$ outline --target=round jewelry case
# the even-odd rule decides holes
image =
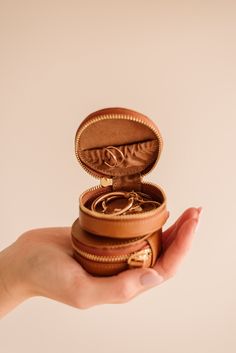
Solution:
[[[124,270],[132,268],[143,267],[152,267],[155,263],[161,248],[161,229],[155,232],[141,237],[122,239],[103,237],[99,236],[99,237],[87,232],[80,227],[79,220],[78,218],[74,223],[72,229],[72,243],[74,250],[74,258],[90,273],[97,276],[105,276],[114,275]]]
[[[79,217],[72,226],[72,245],[74,249],[74,255],[78,262],[90,273],[96,275],[113,275],[127,268],[142,267],[152,267],[161,252],[161,242],[162,228],[168,217],[166,206],[166,196],[164,190],[158,185],[144,181],[143,177],[149,173],[156,165],[159,159],[163,145],[163,141],[159,130],[152,120],[140,113],[126,108],[105,108],[89,115],[80,125],[75,135],[75,154],[80,164],[88,174],[100,179],[100,184],[83,192],[79,199]]]

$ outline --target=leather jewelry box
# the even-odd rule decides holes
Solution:
[[[100,184],[87,190],[80,195],[79,202],[79,216],[72,225],[71,236],[75,259],[90,273],[97,276],[107,276],[116,274],[129,268],[146,267],[153,267],[161,251],[161,244],[162,228],[168,218],[165,192],[160,186],[143,180],[143,176],[148,174],[156,165],[160,157],[163,145],[162,137],[159,130],[152,120],[140,113],[126,108],[106,108],[95,112],[86,117],[77,130],[75,138],[75,154],[80,164],[88,174],[100,179]]]

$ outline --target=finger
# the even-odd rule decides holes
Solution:
[[[189,219],[198,219],[200,212],[201,212],[201,208],[190,208],[186,210],[173,225],[167,231],[162,234],[162,247],[163,251],[167,251],[166,250],[170,245],[173,241],[176,236],[177,233],[179,228],[181,227],[183,223]]]
[[[187,219],[192,218],[198,218],[200,208],[193,208],[193,207],[185,210],[183,214],[178,218],[176,222],[167,229],[163,234],[164,237],[168,237],[169,235],[173,233],[174,230],[182,225]]]
[[[154,267],[157,271],[159,273],[166,279],[173,276],[176,272],[178,268],[184,257],[188,251],[192,242],[196,227],[198,223],[198,219],[189,219],[183,223],[181,227],[178,230],[175,238],[170,246],[163,254],[159,259]]]
[[[79,307],[83,308],[87,308],[96,305],[100,304],[113,303],[124,303],[130,300],[142,292],[162,283],[163,279],[155,270],[150,268],[148,269],[131,269],[122,272],[117,275],[108,277],[98,277],[88,276],[86,283],[86,289],[83,298],[80,298]]]
[[[189,219],[198,219],[200,209],[194,208],[188,208],[183,214],[176,222],[168,231],[168,233],[163,233],[162,238],[162,248],[164,252],[165,252],[168,247],[169,247],[175,238],[177,233],[179,229],[182,225],[185,222]],[[169,231],[170,229],[170,233]]]
[[[175,264],[177,268],[177,259],[174,260],[173,254],[174,250],[172,249],[168,256],[170,265],[173,265],[169,267],[169,271],[165,271],[165,263],[168,259],[162,255],[162,261],[158,262],[154,269],[136,269],[124,271],[115,276],[107,277],[96,277],[86,274],[84,277],[83,284],[80,282],[80,291],[79,296],[76,302],[76,306],[80,308],[88,308],[95,305],[109,303],[125,303],[144,291],[160,284],[170,275],[172,267],[173,269]],[[181,234],[186,232],[185,227],[182,227]],[[189,219],[193,221],[195,219]]]

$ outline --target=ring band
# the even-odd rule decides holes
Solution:
[[[130,191],[131,192],[125,191],[113,191],[115,192],[110,192],[102,195],[98,197],[92,202],[91,209],[93,212],[106,214],[106,211],[108,207],[106,202],[122,197],[128,200],[128,204],[124,207],[121,209],[116,208],[115,207],[114,212],[107,214],[116,216],[117,215],[128,214],[132,212],[142,212],[143,208],[142,206],[146,204],[150,204],[155,205],[158,207],[162,204],[161,203],[153,200],[150,200],[150,195],[145,194],[140,192]],[[102,203],[102,209],[101,211],[97,211],[97,206]],[[142,197],[149,199],[149,200],[144,200]]]
[[[121,192],[112,192],[101,196],[94,200],[91,206],[91,210],[97,213],[96,208],[98,205],[100,203],[107,200],[109,197],[109,200],[113,199],[117,197],[122,196],[127,199],[129,201],[127,206],[126,206],[122,209],[111,214],[115,215],[119,215],[123,213],[128,211],[132,206],[134,201],[134,197],[128,192],[123,192],[119,191]],[[104,213],[106,209],[105,207],[104,209],[104,203],[103,206],[103,210],[105,210],[101,213]]]
[[[111,168],[118,167],[122,164],[125,158],[125,157],[122,151],[118,148],[114,146],[109,146],[104,149],[104,151],[105,151],[110,154],[113,158],[115,162],[113,165],[108,163],[106,160],[104,163]],[[121,159],[119,162],[116,155],[111,151],[112,149],[116,151],[120,154],[121,158]]]
[[[113,168],[117,166],[118,165],[118,161],[116,156],[112,151],[107,148],[104,150],[106,150],[108,154],[110,154],[113,158],[115,162],[114,165],[109,164],[106,160],[104,163],[111,168]]]

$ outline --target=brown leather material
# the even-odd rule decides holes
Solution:
[[[162,137],[158,128],[153,121],[141,113],[125,108],[114,107],[100,110],[93,113],[83,120],[76,133],[75,140],[75,153],[82,167],[90,174],[98,178],[105,178],[101,186],[97,186],[83,192],[79,199],[79,218],[72,224],[71,239],[75,258],[88,272],[96,276],[108,276],[116,274],[126,269],[136,267],[153,267],[161,251],[162,228],[169,216],[167,209],[165,191],[159,186],[142,180],[143,176],[150,172],[157,165],[163,146]],[[115,198],[120,191],[134,192],[146,194],[145,199],[141,199],[142,205],[138,204],[138,199],[132,199],[128,194],[128,212],[126,199]],[[110,191],[114,194],[112,201],[104,201]],[[136,202],[137,206],[133,207],[132,202]],[[145,202],[150,199],[155,202]],[[123,206],[126,212],[124,215]]]
[[[100,235],[106,237],[129,238],[140,236],[144,234],[151,233],[161,228],[165,223],[168,218],[168,213],[165,209],[159,213],[153,213],[147,217],[142,216],[133,218],[127,216],[124,220],[123,218],[117,220],[94,217],[93,215],[86,213],[80,209],[79,215],[81,227],[87,231],[97,235]]]
[[[129,268],[127,264],[128,263],[114,263],[106,264],[98,262],[92,262],[86,259],[81,256],[75,251],[74,253],[74,257],[82,266],[86,271],[95,276],[110,276],[115,275],[122,271],[126,270]]]
[[[149,165],[153,165],[157,157],[158,149],[158,143],[154,140],[148,140],[150,141],[137,142],[130,145],[116,145],[120,152],[117,152],[117,150],[111,147],[107,148],[106,146],[100,148],[96,148],[88,149],[80,151],[80,157],[82,162],[93,172],[98,173],[102,176],[108,176],[112,177],[117,176],[132,175],[137,174],[143,172]],[[104,161],[109,161],[114,162],[114,154],[121,163],[119,166],[112,168],[108,165],[104,164]],[[124,156],[124,160],[121,162],[122,155]],[[104,129],[108,129],[105,126]],[[111,123],[114,125],[114,122]],[[124,125],[124,122],[121,123]]]
[[[132,190],[137,191],[141,191],[142,188],[140,175],[139,174],[135,174],[130,176],[130,175],[119,177],[114,177],[113,180],[113,184],[112,184],[114,192],[116,190],[125,190],[127,191]]]
[[[162,238],[162,229],[159,229],[157,232],[153,233],[153,235],[147,238],[147,242],[148,242],[152,250],[152,261],[151,266],[152,268],[155,264],[158,257],[161,252],[162,244],[161,240]]]
[[[116,243],[114,241],[112,245],[107,245],[102,247],[100,246],[96,247],[96,243],[94,238],[94,244],[89,246],[85,243],[80,240],[82,239],[76,240],[78,239],[72,235],[72,243],[75,249],[77,249],[90,253],[92,252],[94,255],[103,256],[116,256],[128,254],[138,251],[143,248],[147,245],[147,241],[145,240],[140,241],[131,243],[124,242],[121,247],[121,242],[118,242],[119,246],[116,247]],[[95,237],[98,238],[102,238],[100,237]]]
[[[133,216],[129,215],[125,216],[119,216],[109,217],[109,218],[102,214],[98,216],[93,213],[89,208],[93,199],[103,194],[112,190],[111,186],[105,188],[101,187],[94,190],[86,190],[81,196],[79,201],[80,203],[79,215],[80,219],[80,224],[83,229],[94,234],[109,237],[128,238],[140,236],[151,233],[161,228],[167,220],[169,215],[166,209],[166,197],[164,192],[158,185],[141,183],[141,191],[152,195],[153,199],[161,202],[161,206],[154,210],[155,211],[146,212]]]
[[[79,218],[77,218],[73,224],[72,226],[71,235],[74,240],[79,242],[83,244],[87,247],[90,248],[94,248],[104,250],[106,251],[110,249],[116,249],[123,248],[128,245],[139,244],[139,248],[143,246],[146,239],[150,237],[150,233],[143,235],[140,237],[122,239],[105,237],[101,236],[95,236],[95,235],[91,233],[86,231],[81,227]]]
[[[142,114],[126,108],[109,108],[97,111],[86,118],[79,127],[76,133],[75,140],[75,144],[76,154],[83,166],[92,174],[97,177],[109,177],[130,175],[139,174],[144,175],[151,170],[160,156],[163,144],[163,141],[159,130],[155,124],[149,118]],[[118,159],[122,152],[125,157],[121,164],[111,168],[105,163],[106,159],[112,159],[112,154],[115,154]],[[116,147],[116,150],[113,149],[109,154],[107,150],[111,146]],[[119,151],[117,156],[117,147]]]
[[[158,245],[160,241],[160,231],[133,239],[119,239],[99,237],[87,232],[80,227],[79,220],[78,218],[72,226],[72,246],[74,250],[74,256],[80,263],[87,272],[96,276],[114,275],[125,269],[140,267],[152,267],[155,263],[159,253],[160,249]],[[144,249],[150,249],[151,251],[149,258],[144,262],[134,266],[129,265],[129,258],[137,254]],[[85,256],[89,256],[89,259]],[[125,256],[125,258],[121,257]]]

